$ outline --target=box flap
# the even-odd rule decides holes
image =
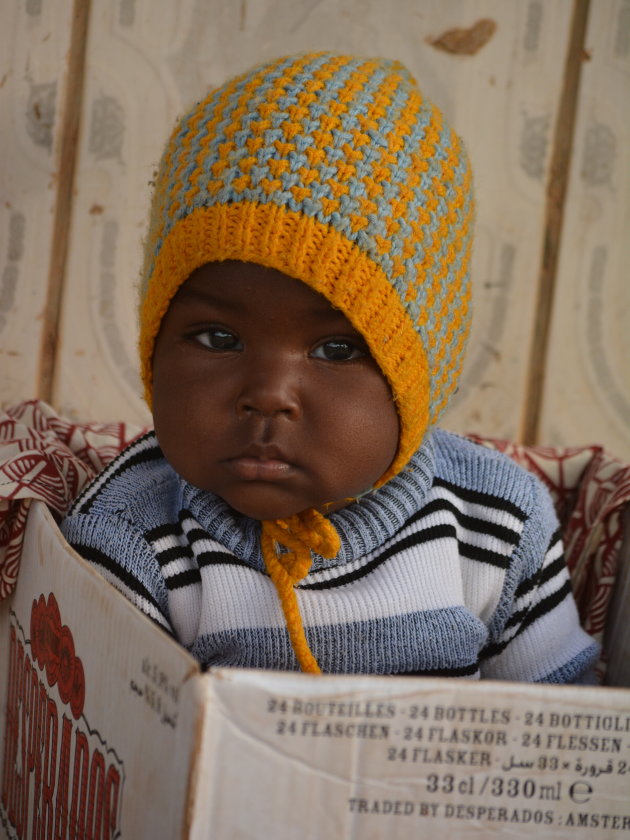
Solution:
[[[187,831],[187,791],[199,721],[202,714],[198,665],[188,653],[143,615],[68,547],[45,505],[36,502],[29,513],[19,578],[11,604],[4,605],[0,614],[0,757],[0,826],[10,838],[35,836],[35,823],[62,838],[72,822],[81,836],[126,837],[180,837]]]
[[[531,838],[533,832],[546,838],[609,837],[611,831],[630,831],[630,707],[626,690],[394,677],[334,677],[220,669],[201,678],[206,688],[203,757],[195,780],[196,804],[191,835],[195,840],[272,837],[276,840],[310,840],[429,837],[437,831],[440,838],[489,837]]]

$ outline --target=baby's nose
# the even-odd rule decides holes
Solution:
[[[269,417],[281,414],[296,419],[301,412],[298,390],[299,377],[294,365],[290,361],[280,358],[265,360],[247,367],[237,402],[237,413],[241,415],[258,414]]]

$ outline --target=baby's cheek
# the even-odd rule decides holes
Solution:
[[[358,401],[347,400],[345,408],[341,412],[344,418],[337,426],[339,438],[337,446],[340,470],[345,471],[355,494],[371,488],[385,473],[394,459],[398,450],[399,430],[398,416],[387,385],[384,381],[371,382],[371,386]]]

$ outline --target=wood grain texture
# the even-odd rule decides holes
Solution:
[[[590,0],[575,0],[565,65],[562,92],[555,123],[551,161],[546,193],[546,212],[542,258],[535,299],[536,303],[534,327],[531,344],[523,413],[521,439],[523,443],[534,444],[538,442],[538,431],[548,352],[551,315],[555,294],[558,257],[562,234],[568,176],[573,144],[577,103],[583,59],[582,55],[589,10]]]
[[[561,102],[563,68],[570,35],[571,4],[499,3],[494,10],[483,4],[478,13],[498,21],[495,36],[485,49],[462,66],[459,78],[445,78],[457,104],[455,121],[470,148],[478,198],[477,236],[473,264],[474,314],[472,333],[460,389],[443,423],[459,432],[483,432],[518,441],[524,412],[528,362],[536,319],[536,295],[539,267],[544,247],[545,191],[549,173],[552,133]],[[481,72],[474,65],[494,48],[494,58]],[[456,57],[443,56],[445,65]]]
[[[619,457],[630,459],[630,235],[630,164],[627,152],[630,145],[630,4],[625,0],[607,0],[591,4],[579,98],[574,147],[568,187],[558,269],[539,435],[545,442],[599,442]]]
[[[58,159],[56,200],[53,212],[53,225],[46,302],[43,310],[38,396],[49,403],[53,396],[53,378],[55,373],[61,303],[64,287],[65,272],[72,207],[73,190],[85,62],[85,50],[89,12],[89,0],[74,0],[71,25],[67,69],[61,106],[63,116],[58,133],[59,150]]]
[[[54,210],[59,189],[60,134],[64,119],[64,94],[68,73],[67,57],[70,49],[72,9],[72,0],[59,0],[54,5],[30,0],[18,3],[3,3],[0,12],[0,206],[0,401],[5,405],[38,395],[40,359],[45,348],[47,290],[54,234]]]
[[[87,37],[72,48],[72,0],[56,2],[54,16],[41,0],[31,0],[3,12],[0,100],[12,115],[3,125],[9,141],[0,169],[5,190],[0,208],[0,350],[4,354],[0,397],[5,403],[43,393],[62,413],[84,421],[114,419],[146,424],[151,419],[141,399],[136,359],[136,290],[153,173],[166,137],[177,115],[210,87],[260,61],[291,52],[324,49],[397,57],[409,66],[427,94],[441,106],[465,140],[474,165],[478,207],[473,271],[474,299],[473,329],[460,389],[443,422],[450,428],[517,440],[524,438],[559,444],[602,442],[619,455],[630,454],[630,384],[628,380],[628,285],[624,280],[628,256],[628,96],[628,0],[600,0],[589,5],[587,38],[590,60],[584,61],[579,89],[565,86],[566,59],[578,49],[572,29],[574,2],[545,3],[540,0],[394,0],[389,5],[370,0],[207,0],[93,0]],[[552,169],[553,130],[572,105],[577,105],[576,127],[563,138],[574,146],[561,230],[556,224],[555,259],[549,264],[549,210],[547,189],[565,152],[558,152]],[[65,200],[55,183],[63,157]],[[81,63],[85,80],[82,107],[77,109]],[[78,144],[67,140],[77,135],[69,121],[80,113]],[[71,64],[75,68],[71,85],[64,83]]]
[[[474,259],[476,306],[469,361],[457,401],[446,420],[450,426],[514,438],[520,426],[528,350],[534,317],[535,254],[541,254],[550,132],[559,105],[571,10],[567,4],[518,3],[484,0],[473,3],[400,0],[386,6],[373,0],[324,1],[319,3],[272,0],[236,4],[180,2],[172,3],[123,2],[117,5],[94,0],[87,55],[86,89],[65,300],[63,332],[54,399],[64,412],[86,419],[110,416],[138,422],[146,419],[136,375],[134,282],[141,262],[141,242],[147,212],[151,174],[175,115],[212,86],[257,62],[288,52],[328,49],[398,57],[410,67],[429,96],[437,100],[465,139],[472,158],[478,193],[478,241]],[[474,52],[450,53],[434,47],[433,42],[452,29],[478,31],[480,21],[491,21]]]

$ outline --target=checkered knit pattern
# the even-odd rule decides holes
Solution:
[[[160,323],[176,290],[196,268],[210,261],[234,259],[266,265],[301,280],[339,308],[367,340],[372,353],[391,386],[399,414],[401,430],[398,455],[380,485],[403,469],[443,410],[456,386],[469,327],[469,271],[473,209],[470,167],[461,143],[439,110],[422,94],[408,71],[399,62],[319,53],[279,59],[234,79],[197,104],[179,122],[168,143],[158,171],[143,275],[140,348],[147,399],[151,403],[151,358]]]

